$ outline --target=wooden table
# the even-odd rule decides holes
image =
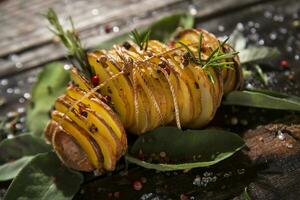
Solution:
[[[79,34],[87,49],[91,49],[103,41],[137,27],[145,26],[159,18],[174,12],[183,11],[189,12],[197,17],[197,26],[202,27],[220,36],[228,35],[236,28],[240,29],[248,38],[250,44],[278,46],[283,54],[281,58],[289,61],[290,70],[284,71],[278,67],[278,60],[273,62],[271,66],[266,64],[268,74],[277,77],[275,82],[271,80],[270,88],[298,95],[300,95],[299,83],[291,84],[288,77],[292,75],[299,79],[300,33],[299,25],[300,5],[299,0],[279,0],[275,1],[261,0],[204,0],[198,1],[194,0],[99,0],[84,1],[80,0],[46,0],[5,0],[0,2],[0,118],[12,111],[18,111],[23,113],[29,99],[30,89],[43,65],[54,60],[64,60],[66,53],[64,49],[56,40],[47,28],[47,23],[41,14],[46,12],[49,7],[54,8],[58,13],[64,25],[68,16],[72,16]],[[86,185],[78,195],[77,199],[91,199],[91,197],[105,197],[108,192],[127,192],[119,199],[137,199],[138,197],[146,199],[173,199],[193,197],[197,199],[231,199],[239,195],[247,185],[251,189],[250,193],[257,199],[300,199],[300,158],[299,153],[293,154],[293,158],[288,157],[286,152],[280,151],[263,160],[275,162],[281,174],[271,178],[266,175],[259,175],[274,182],[272,188],[259,186],[258,174],[254,164],[253,172],[243,173],[244,167],[239,156],[233,158],[224,165],[219,165],[210,169],[203,169],[193,170],[188,173],[157,173],[153,171],[138,168],[131,170],[129,176],[109,176]],[[194,178],[211,172],[216,173],[222,173],[223,178],[208,187],[204,187],[193,184]],[[145,175],[149,180],[142,191],[138,192],[132,190],[130,181]],[[257,137],[246,134],[247,142],[258,142]],[[260,137],[269,138],[271,133],[267,132]],[[230,172],[231,178],[227,178],[223,175]],[[167,188],[161,188],[160,180]],[[298,146],[292,150],[298,153]],[[269,145],[273,145],[274,140],[270,140]],[[263,146],[261,155],[265,154]],[[256,162],[258,158],[250,157]],[[296,133],[300,135],[300,130],[296,130]],[[106,187],[114,185],[110,190]],[[282,147],[275,146],[280,150]],[[225,171],[224,166],[228,167]]]

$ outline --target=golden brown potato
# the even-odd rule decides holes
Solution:
[[[156,40],[149,40],[146,47],[141,47],[130,41],[120,45],[116,45],[110,50],[101,50],[88,53],[88,60],[95,75],[99,80],[99,85],[94,85],[73,68],[70,74],[75,85],[68,87],[65,95],[58,98],[55,105],[56,110],[52,114],[52,119],[46,130],[46,138],[51,141],[61,159],[72,168],[85,171],[96,170],[111,171],[115,169],[116,162],[127,151],[127,138],[124,130],[139,135],[162,125],[175,125],[179,128],[200,128],[208,124],[213,118],[224,94],[241,87],[243,79],[238,56],[230,46],[221,42],[212,34],[202,29],[187,29],[177,33],[168,46]],[[226,55],[212,62],[207,62],[215,55],[219,56]],[[201,48],[199,48],[199,40],[202,36]],[[83,165],[75,164],[79,160]],[[76,155],[73,159],[71,155]]]

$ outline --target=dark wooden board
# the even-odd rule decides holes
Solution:
[[[103,41],[123,32],[127,32],[135,27],[145,26],[149,24],[159,17],[176,12],[193,12],[197,11],[195,15],[203,17],[212,16],[225,11],[232,10],[254,4],[268,2],[268,0],[246,0],[242,1],[232,0],[222,0],[221,2],[216,0],[189,1],[179,0],[168,0],[164,1],[158,0],[128,1],[98,1],[94,0],[87,3],[83,1],[75,1],[71,3],[52,0],[47,3],[43,1],[37,1],[33,7],[31,1],[25,1],[19,4],[9,6],[10,1],[0,9],[0,25],[3,31],[0,32],[0,77],[24,71],[34,67],[40,66],[53,60],[63,58],[66,52],[62,46],[56,42],[52,33],[48,30],[46,20],[42,17],[41,13],[45,13],[49,6],[55,8],[60,15],[64,26],[70,26],[67,22],[67,17],[72,16],[76,25],[77,30],[83,42],[87,48],[92,48]],[[118,33],[104,33],[104,27],[108,25],[118,27]]]

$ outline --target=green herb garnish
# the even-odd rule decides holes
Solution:
[[[146,51],[148,47],[148,44],[150,36],[151,31],[150,29],[144,34],[139,33],[135,28],[130,34],[130,38],[140,47],[140,50],[142,50]]]
[[[49,22],[52,26],[52,28],[48,28],[57,36],[58,36],[64,45],[68,50],[69,55],[74,57],[75,59],[79,64],[81,68],[80,70],[83,71],[87,78],[91,77],[92,72],[91,69],[90,65],[88,61],[86,52],[84,49],[80,39],[76,33],[73,21],[71,17],[69,17],[69,19],[71,26],[71,30],[64,30],[58,19],[56,12],[51,8],[50,8],[45,16],[48,20]]]
[[[238,54],[240,52],[232,52],[224,53],[223,50],[224,45],[225,45],[229,38],[228,38],[221,43],[220,43],[218,48],[215,49],[206,60],[202,60],[201,57],[202,42],[203,36],[201,32],[199,36],[199,41],[197,49],[198,53],[198,57],[196,57],[192,50],[191,50],[189,46],[181,42],[177,42],[181,45],[186,49],[190,56],[191,61],[195,63],[195,64],[199,66],[207,72],[207,74],[212,82],[214,83],[214,80],[212,75],[209,70],[209,67],[213,67],[226,68],[232,69],[231,66],[235,63],[233,62],[228,62],[223,60],[232,58]]]

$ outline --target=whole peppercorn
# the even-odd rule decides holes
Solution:
[[[141,182],[142,181],[137,180],[133,182],[133,186],[134,190],[138,190],[137,191],[141,190],[143,186]]]
[[[289,64],[287,60],[281,60],[280,65],[282,68],[286,69],[290,66],[288,66]]]
[[[99,77],[96,75],[94,75],[91,80],[92,80],[92,84],[95,86],[99,85]]]

